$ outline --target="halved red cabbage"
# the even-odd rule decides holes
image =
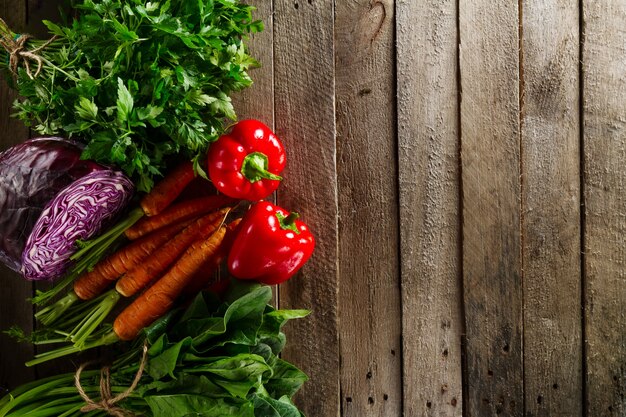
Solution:
[[[123,173],[109,170],[91,172],[77,180],[59,192],[46,206],[32,229],[23,252],[21,273],[28,280],[52,280],[62,275],[73,262],[69,259],[77,249],[76,240],[87,240],[100,232],[112,222],[128,204],[134,191],[133,183]]]
[[[10,148],[0,154],[0,261],[15,271],[20,271],[22,254],[28,236],[46,204],[62,189],[74,181],[93,171],[106,168],[92,161],[79,159],[83,149],[75,143],[61,138],[52,137],[31,139]]]

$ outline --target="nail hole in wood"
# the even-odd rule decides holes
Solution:
[[[358,94],[361,97],[365,97],[363,96],[368,95],[372,93],[372,90],[369,88],[364,88],[359,91]]]
[[[389,397],[388,394],[384,394],[383,397],[384,400],[387,401]]]
[[[449,353],[448,349],[445,349],[443,352],[443,356],[446,357],[450,354]]]
[[[556,383],[555,382],[552,386],[552,388],[556,390],[557,389],[559,388],[558,384]]]
[[[493,371],[492,370],[488,370],[487,372],[488,376],[493,376]]]
[[[429,408],[429,410],[432,406],[432,404],[429,400],[426,404],[427,408]]]
[[[502,349],[503,351],[508,353],[510,351],[510,347],[509,344],[505,344]]]
[[[537,398],[537,404],[542,404],[543,400],[543,398],[540,394]]]
[[[299,8],[299,5],[296,1],[294,4],[294,8],[297,9]]]
[[[351,403],[352,402],[352,398],[350,397],[346,397],[346,401],[347,403]]]
[[[374,398],[372,397],[368,397],[368,402],[370,405],[374,404]]]
[[[395,350],[392,349],[391,351],[391,355],[395,356],[396,353]]]
[[[370,371],[368,371],[366,375],[367,380],[368,379],[371,379],[372,377],[372,372]]]
[[[457,405],[457,400],[456,398],[452,398],[451,401],[451,405],[454,407],[458,406]]]

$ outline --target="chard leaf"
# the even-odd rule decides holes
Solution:
[[[210,363],[200,365],[187,371],[195,373],[200,372],[213,374],[216,378],[213,379],[215,383],[223,388],[233,396],[244,399],[254,389],[261,385],[264,378],[269,378],[272,374],[272,369],[261,356],[250,354],[242,354],[231,357],[227,357]]]
[[[255,417],[253,405],[249,402],[233,403],[229,403],[222,399],[216,399],[200,395],[186,394],[179,394],[177,395],[167,395],[149,396],[144,399],[150,408],[154,417],[171,417],[175,416],[180,417],[230,417],[234,416],[243,417]]]
[[[308,381],[308,376],[303,372],[292,364],[281,359],[277,359],[273,366],[273,375],[265,385],[266,390],[270,393],[273,398],[279,398],[284,396],[291,397],[300,389],[304,382]]]
[[[173,380],[163,381],[155,381],[144,386],[144,395],[154,395],[156,394],[163,395],[184,393],[189,394],[195,394],[215,398],[227,398],[231,395],[225,390],[211,381],[205,375],[194,375],[183,372],[177,374],[177,378]]]
[[[302,415],[295,405],[286,397],[281,397],[280,399],[276,400],[267,396],[255,395],[252,399],[255,409],[255,417],[302,417]]]
[[[157,356],[149,360],[148,373],[153,379],[158,380],[169,374],[174,379],[174,371],[181,355],[181,350],[183,350],[191,345],[191,338],[185,338],[162,352]]]

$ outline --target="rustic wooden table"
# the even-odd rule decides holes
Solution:
[[[256,117],[273,126],[288,148],[289,165],[277,199],[283,206],[299,210],[318,236],[317,253],[298,278],[277,290],[280,306],[313,309],[313,316],[289,326],[287,356],[312,377],[296,400],[310,417],[355,416],[626,416],[626,11],[626,0],[539,1],[479,0],[253,0],[267,29],[252,40],[251,48],[264,66],[253,73],[256,85],[237,99],[240,117]],[[32,308],[24,299],[32,294],[33,285],[2,269],[0,328],[15,324],[32,329]],[[56,364],[30,370],[21,365],[34,351],[1,335],[0,340],[0,386],[9,387],[71,365]],[[41,34],[40,18],[52,16],[59,1],[0,0],[0,15],[17,29]],[[0,140],[3,147],[27,138],[30,131],[8,117],[13,96],[4,85],[0,89]]]

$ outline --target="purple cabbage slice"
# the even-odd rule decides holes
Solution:
[[[82,147],[75,143],[61,138],[52,137],[31,139],[16,145],[0,153],[0,260],[15,271],[20,271],[22,253],[27,239],[33,226],[46,204],[62,189],[74,181],[91,172],[106,168],[92,161],[80,159]]]
[[[79,249],[75,240],[87,240],[98,234],[106,227],[110,225],[129,203],[134,191],[133,183],[121,172],[109,170],[92,172],[75,181],[59,192],[46,206],[34,226],[26,243],[22,256],[22,266],[21,271],[25,278],[31,280],[53,280],[62,275],[72,263],[70,257]]]

